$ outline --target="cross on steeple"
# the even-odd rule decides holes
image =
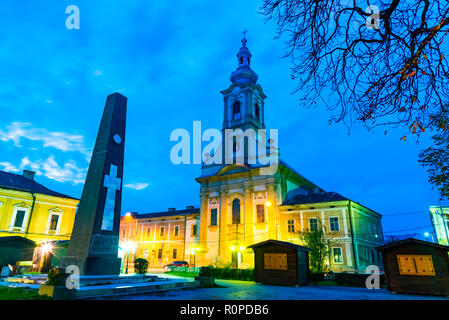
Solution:
[[[243,39],[241,41],[244,47],[246,47],[247,40],[246,39],[246,33],[249,31],[246,29],[244,29],[243,33],[242,31]]]

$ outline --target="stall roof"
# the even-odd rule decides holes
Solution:
[[[288,246],[293,248],[298,249],[305,251],[310,251],[310,249],[306,247],[297,245],[293,243],[289,242],[280,241],[276,240],[268,240],[248,246],[248,248],[253,248],[263,246],[270,244],[273,244],[283,246]]]
[[[449,251],[449,246],[442,245],[430,242],[420,240],[412,238],[408,238],[408,239],[392,242],[382,246],[376,248],[377,250],[382,251],[389,248],[399,246],[410,243],[414,243],[418,244],[437,248],[442,249]]]

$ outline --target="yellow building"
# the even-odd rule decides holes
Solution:
[[[66,240],[70,240],[72,230],[76,211],[79,200],[75,198],[50,190],[34,180],[35,173],[32,171],[24,170],[22,175],[0,171],[0,237],[13,236],[20,236],[34,241],[40,243],[47,241]]]
[[[194,266],[196,262],[195,251],[199,236],[198,230],[199,222],[199,209],[192,206],[187,206],[186,209],[178,210],[174,208],[170,208],[165,212],[145,213],[141,214],[135,213],[128,213],[121,218],[119,243],[120,247],[123,251],[121,256],[123,260],[124,267],[121,272],[126,272],[126,265],[128,265],[128,272],[132,272],[133,262],[135,258],[144,258],[148,260],[150,268],[160,268],[174,261],[186,261],[189,265]]]

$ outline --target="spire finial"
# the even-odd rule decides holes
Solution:
[[[241,40],[244,47],[246,47],[247,40],[246,39],[246,33],[249,31],[246,29],[244,29],[243,33],[242,31],[243,39]]]

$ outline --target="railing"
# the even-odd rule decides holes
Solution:
[[[200,268],[194,268],[184,267],[180,267],[170,266],[170,272],[184,272],[195,273],[199,273]]]

